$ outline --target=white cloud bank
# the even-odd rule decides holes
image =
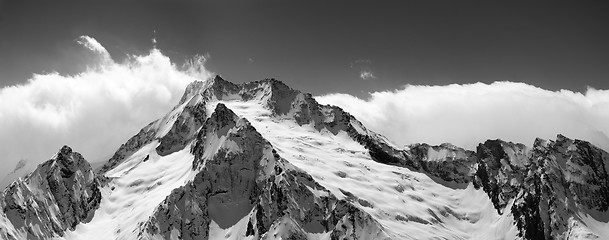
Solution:
[[[193,59],[188,66],[179,67],[172,63],[169,58],[156,49],[151,50],[148,55],[132,57],[124,63],[115,63],[104,47],[94,39],[84,35],[76,41],[98,55],[100,64],[80,74],[72,76],[63,76],[56,73],[35,75],[25,84],[0,89],[0,162],[4,165],[0,169],[0,178],[12,170],[20,159],[27,159],[32,165],[47,160],[63,145],[68,145],[80,152],[89,161],[107,160],[118,147],[147,124],[168,112],[179,100],[187,84],[197,79],[202,80],[209,78],[212,74],[203,67],[206,57],[202,56]]]
[[[402,145],[425,142],[431,144],[437,144],[448,142],[473,150],[480,143],[488,139],[501,139],[525,144],[531,146],[535,138],[554,139],[558,133],[570,137],[589,141],[605,150],[609,149],[609,90],[588,89],[585,94],[565,90],[557,91],[550,91],[522,83],[504,82],[496,82],[491,84],[476,83],[476,84],[437,86],[418,86],[408,85],[398,90],[371,93],[369,99],[362,99],[346,94],[331,94],[315,98],[321,103],[337,105],[349,112],[371,129],[386,136],[396,143]]]

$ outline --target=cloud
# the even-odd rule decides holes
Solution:
[[[554,139],[558,133],[571,137],[589,141],[605,150],[609,150],[609,90],[588,89],[584,94],[566,90],[550,91],[522,83],[506,82],[495,82],[491,84],[475,83],[475,84],[436,86],[421,86],[409,85],[397,90],[371,93],[369,98],[362,99],[346,94],[333,94],[317,97],[318,102],[339,106],[351,113],[369,128],[386,136],[399,145],[425,142],[432,144],[448,142],[470,149],[475,149],[476,145],[488,139],[501,139],[525,144],[531,146],[535,138]]]
[[[374,73],[368,70],[362,70],[360,73],[360,78],[364,80],[367,80],[377,78],[372,74]]]
[[[80,36],[76,41],[77,43],[97,54],[97,56],[101,58],[101,65],[103,65],[111,63],[112,61],[111,57],[108,51],[95,39],[91,37],[87,36]]]
[[[90,161],[107,160],[119,146],[148,123],[160,117],[170,110],[179,100],[187,84],[197,79],[204,80],[213,75],[205,69],[204,65],[209,56],[196,56],[183,66],[177,66],[171,62],[169,58],[156,49],[143,56],[132,56],[124,63],[113,62],[108,52],[101,44],[91,37],[82,36],[76,42],[100,56],[99,66],[73,76],[67,76],[56,73],[34,75],[26,84],[0,88],[0,154],[4,167],[0,168],[0,176],[6,175],[22,158],[37,164],[48,159],[64,144],[70,145]]]
[[[359,75],[360,78],[364,80],[375,79],[376,77],[373,72],[372,69],[372,61],[368,59],[358,59],[351,62],[350,61],[349,67],[358,71]]]

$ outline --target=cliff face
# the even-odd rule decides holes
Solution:
[[[606,212],[609,199],[607,168],[609,156],[606,152],[584,141],[568,139],[560,134],[555,141],[536,140],[530,158],[530,164],[526,165],[527,171],[523,183],[511,209],[521,230],[521,235],[529,239],[542,237],[548,239],[584,237],[589,238],[600,238],[595,234],[587,231],[580,217],[587,215],[606,221],[606,217],[599,213]],[[579,233],[583,227],[583,234]]]
[[[88,162],[77,152],[73,152],[71,148],[64,146],[54,158],[43,163],[33,172],[13,183],[4,190],[0,199],[0,206],[4,214],[11,224],[14,230],[12,234],[4,233],[7,239],[46,239],[56,236],[62,236],[65,230],[72,229],[78,224],[90,220],[101,199],[99,184]]]

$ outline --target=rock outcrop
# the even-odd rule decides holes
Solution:
[[[57,236],[62,236],[65,231],[73,228],[81,222],[87,222],[91,219],[101,200],[101,195],[98,182],[88,162],[77,152],[73,152],[70,147],[64,145],[54,158],[39,165],[35,171],[9,185],[2,193],[0,200],[0,208],[14,229],[13,233],[1,233],[5,239],[47,239]]]

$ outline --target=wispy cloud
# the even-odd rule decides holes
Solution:
[[[109,52],[95,39],[91,37],[87,36],[81,36],[75,41],[79,44],[92,52],[95,59],[90,59],[98,64],[94,66],[89,66],[89,68],[93,67],[96,68],[105,67],[114,63]]]
[[[372,69],[372,61],[369,59],[358,59],[349,63],[349,67],[354,70],[358,71],[360,79],[366,80],[375,79],[376,77],[373,72]]]
[[[88,160],[104,160],[126,140],[149,122],[163,115],[177,103],[187,84],[197,79],[203,80],[208,78],[213,74],[206,70],[204,65],[209,56],[197,56],[183,66],[177,66],[171,62],[169,58],[156,49],[151,50],[149,54],[141,56],[132,56],[129,61],[122,63],[113,62],[107,50],[93,38],[84,35],[76,41],[101,57],[99,65],[77,75],[66,76],[55,73],[34,75],[26,84],[0,88],[0,153],[4,167],[0,169],[0,176],[6,175],[17,163],[21,159],[28,159],[34,163],[46,160],[64,144],[70,145]]]
[[[373,73],[374,72],[372,72],[368,70],[362,70],[360,73],[360,78],[364,80],[367,80],[376,78]]]
[[[478,83],[474,84],[438,86],[419,86],[409,85],[397,90],[371,93],[369,98],[363,99],[347,94],[332,94],[316,97],[321,103],[337,105],[350,112],[372,130],[379,132],[399,144],[408,144],[424,142],[434,144],[448,142],[471,149],[479,143],[489,139],[502,139],[531,145],[536,137],[548,139],[553,138],[559,133],[575,138],[587,140],[609,151],[609,90],[588,89],[584,94],[565,90],[551,91],[522,83],[506,82],[496,82],[491,84]]]

